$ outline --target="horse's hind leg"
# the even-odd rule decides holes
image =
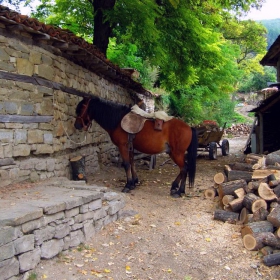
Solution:
[[[181,180],[181,175],[182,177],[181,171],[176,178],[172,183],[170,191],[170,193],[173,197],[173,193],[174,194],[178,191],[179,187],[179,184]]]
[[[131,168],[132,178],[134,186],[135,189],[136,185],[139,181],[136,171],[134,157],[134,152],[130,152],[129,157],[130,155],[130,160]]]
[[[182,196],[182,194],[185,194],[185,188],[187,175],[187,171],[184,166],[180,171],[180,173],[172,184],[171,190],[170,192],[172,197],[177,198]],[[176,184],[176,188],[174,187]],[[180,183],[180,188],[179,186]],[[178,181],[179,179],[179,183]]]

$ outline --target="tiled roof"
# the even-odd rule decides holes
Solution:
[[[60,50],[60,55],[91,71],[104,78],[121,85],[136,92],[152,97],[152,93],[143,88],[141,84],[131,79],[130,72],[122,69],[108,60],[94,45],[87,42],[82,38],[77,36],[69,30],[63,29],[40,22],[36,19],[16,12],[4,6],[0,5],[0,22],[8,28],[21,30],[30,34],[34,41],[43,40],[50,46],[54,47]],[[41,47],[45,47],[43,43]]]

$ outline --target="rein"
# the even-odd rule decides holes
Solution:
[[[76,118],[79,119],[80,119],[82,123],[83,127],[84,132],[85,131],[89,131],[87,130],[91,127],[92,123],[88,113],[89,102],[90,104],[91,99],[89,98],[86,103],[82,104],[83,107],[81,115]],[[85,124],[84,117],[87,117],[85,118],[88,122],[88,125]]]

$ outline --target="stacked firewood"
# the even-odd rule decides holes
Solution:
[[[245,248],[252,251],[259,250],[264,254],[263,261],[265,265],[270,266],[280,264],[280,170],[280,151],[265,156],[252,154],[249,154],[245,157],[243,162],[225,165],[224,172],[217,173],[214,177],[214,186],[206,190],[204,194],[206,198],[217,198],[219,204],[217,208],[214,212],[214,219],[222,221],[241,225],[241,234],[243,242]],[[273,165],[266,165],[269,164],[274,163]]]
[[[225,129],[225,133],[226,135],[239,136],[244,136],[249,135],[251,130],[251,126],[247,124],[238,124],[236,125],[234,124],[230,127]]]

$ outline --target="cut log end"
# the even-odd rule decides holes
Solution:
[[[225,180],[225,175],[221,172],[220,172],[216,174],[215,175],[213,179],[216,184],[220,184],[225,182],[226,178]]]
[[[259,249],[263,247],[263,245],[260,241],[259,244],[252,234],[246,234],[243,238],[243,244],[246,249],[250,251],[258,250]]]

